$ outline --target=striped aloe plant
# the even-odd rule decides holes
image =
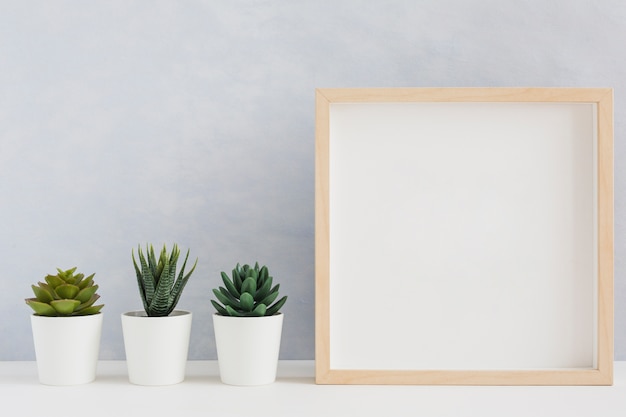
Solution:
[[[197,259],[189,272],[185,276],[184,272],[189,255],[189,249],[177,278],[176,271],[177,262],[181,251],[175,243],[169,255],[164,244],[157,261],[153,245],[146,245],[146,256],[138,245],[139,266],[132,250],[132,258],[137,277],[138,285],[140,294],[146,314],[151,317],[159,317],[168,316],[175,308],[186,284],[197,264]]]

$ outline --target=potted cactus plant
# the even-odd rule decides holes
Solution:
[[[210,300],[216,310],[213,319],[220,377],[223,383],[242,386],[267,384],[275,382],[279,354],[283,320],[283,315],[280,310],[287,300],[287,296],[278,299],[280,284],[273,285],[273,277],[269,275],[267,266],[260,267],[257,262],[253,268],[247,264],[241,267],[238,263],[232,272],[232,279],[224,272],[220,272],[224,285],[212,290],[217,300]]]
[[[66,270],[57,268],[57,275],[47,275],[43,281],[31,286],[35,297],[24,300],[35,311],[31,316],[31,322],[39,379],[42,384],[51,385],[74,385],[87,383],[95,380],[103,316],[100,311],[104,305],[94,305],[100,297],[96,292],[99,287],[93,283],[94,274],[87,277],[81,273],[75,273],[77,267]]]
[[[176,267],[181,252],[175,243],[170,254],[164,245],[157,259],[153,245],[147,245],[145,256],[140,245],[138,249],[138,263],[133,250],[132,257],[144,310],[122,313],[122,325],[129,379],[131,383],[139,385],[170,385],[184,381],[192,317],[191,311],[174,310],[185,287],[197,264],[197,259],[189,272],[184,274],[189,255],[189,249],[177,277]]]

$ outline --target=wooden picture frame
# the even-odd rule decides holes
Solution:
[[[315,225],[316,297],[316,383],[326,384],[529,385],[611,385],[613,379],[613,90],[604,88],[413,88],[349,89],[316,89]]]

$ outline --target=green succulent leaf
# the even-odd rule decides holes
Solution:
[[[263,266],[260,270],[259,272],[258,285],[261,286],[263,285],[265,281],[268,277],[269,276],[269,272],[267,266]]]
[[[279,293],[278,291],[271,293],[262,300],[260,302],[261,304],[265,304],[267,306],[271,305],[274,301],[278,297]]]
[[[225,316],[229,315],[227,311],[222,305],[218,303],[214,300],[210,300],[212,304],[217,311],[219,315]]]
[[[77,311],[75,315],[81,316],[90,315],[96,314],[100,312],[104,305],[99,305],[95,306],[91,306],[81,310]]]
[[[66,278],[72,277],[74,272],[76,271],[77,267],[75,267],[64,271],[60,268],[56,268],[58,273],[58,276],[64,280],[65,281],[68,279]]]
[[[255,284],[259,277],[258,264],[257,265],[257,269],[249,269],[248,276],[254,278],[255,282]]]
[[[76,312],[81,311],[86,308],[91,306],[101,297],[97,294],[94,294],[87,300],[83,302],[77,307],[75,309]]]
[[[245,316],[241,313],[232,308],[231,306],[227,305],[226,304],[225,308],[228,314],[228,315],[236,317],[242,317]]]
[[[26,303],[34,310],[35,314],[42,316],[57,316],[58,314],[57,312],[50,304],[46,303],[40,302],[33,298],[29,299],[26,299]]]
[[[235,297],[240,297],[241,295],[239,291],[237,289],[234,284],[225,272],[221,272],[221,276],[224,283],[228,291]]]
[[[241,288],[241,293],[248,293],[252,295],[256,294],[257,286],[256,282],[256,278],[252,277],[247,277],[243,282]]]
[[[56,293],[52,287],[46,283],[42,282],[40,282],[39,281],[38,286],[50,293],[54,300],[55,299],[60,299],[60,298]]]
[[[54,299],[53,295],[45,288],[40,286],[31,285],[31,287],[34,293],[36,298],[38,302],[48,303]]]
[[[228,296],[221,291],[217,289],[213,289],[213,292],[216,298],[226,307],[230,305],[231,306],[235,308],[240,308],[239,302],[237,300],[229,298]],[[219,287],[222,288],[224,287]]]
[[[285,303],[287,299],[287,296],[283,296],[280,300],[273,305],[268,308],[266,312],[266,315],[270,316],[278,313],[280,309]]]
[[[254,306],[254,299],[252,295],[246,292],[245,291],[242,295],[241,293],[240,301],[241,309],[247,312],[249,312],[253,310]]]
[[[50,302],[50,305],[56,310],[59,315],[65,316],[70,315],[74,312],[75,308],[80,305],[80,301],[76,300],[67,300],[64,299],[60,300],[54,300]]]
[[[73,284],[74,285],[80,286],[80,284],[84,278],[84,274],[80,273],[73,278],[75,278]],[[92,276],[90,277],[92,277],[96,274],[92,274]]]
[[[266,314],[266,309],[267,309],[265,304],[258,304],[251,313],[251,316],[259,317],[267,315]]]
[[[93,285],[93,279],[95,275],[96,274],[91,274],[91,275],[77,283],[78,287],[81,289],[87,288],[89,286]]]
[[[74,298],[78,300],[82,303],[84,303],[88,301],[96,292],[99,287],[98,285],[95,285],[88,287],[81,290],[80,291]]]
[[[232,270],[233,282],[234,284],[239,293],[241,292],[242,280],[241,276],[239,272],[239,264],[237,264],[236,268]]]
[[[271,276],[268,276],[255,295],[255,301],[259,301],[266,297],[270,292],[271,287],[273,279]]]
[[[75,285],[69,284],[64,284],[57,286],[55,289],[56,293],[63,299],[74,299],[76,296],[80,291],[79,287]]]
[[[54,290],[57,286],[65,284],[65,282],[61,277],[52,275],[47,275],[45,278],[46,281]]]

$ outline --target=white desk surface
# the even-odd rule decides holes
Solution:
[[[235,387],[222,384],[219,379],[217,361],[189,361],[185,381],[176,385],[157,387],[136,386],[128,382],[125,361],[100,361],[96,381],[83,385],[64,387],[39,385],[35,362],[0,362],[0,407],[4,416],[83,416],[87,417],[108,416],[118,417],[131,416],[149,417],[210,416],[280,417],[285,416],[371,416],[384,417],[455,416],[508,417],[575,416],[626,417],[626,362],[615,362],[614,386],[576,387],[554,386],[396,386],[316,385],[314,381],[314,361],[280,361],[277,380],[274,384],[256,387]]]

